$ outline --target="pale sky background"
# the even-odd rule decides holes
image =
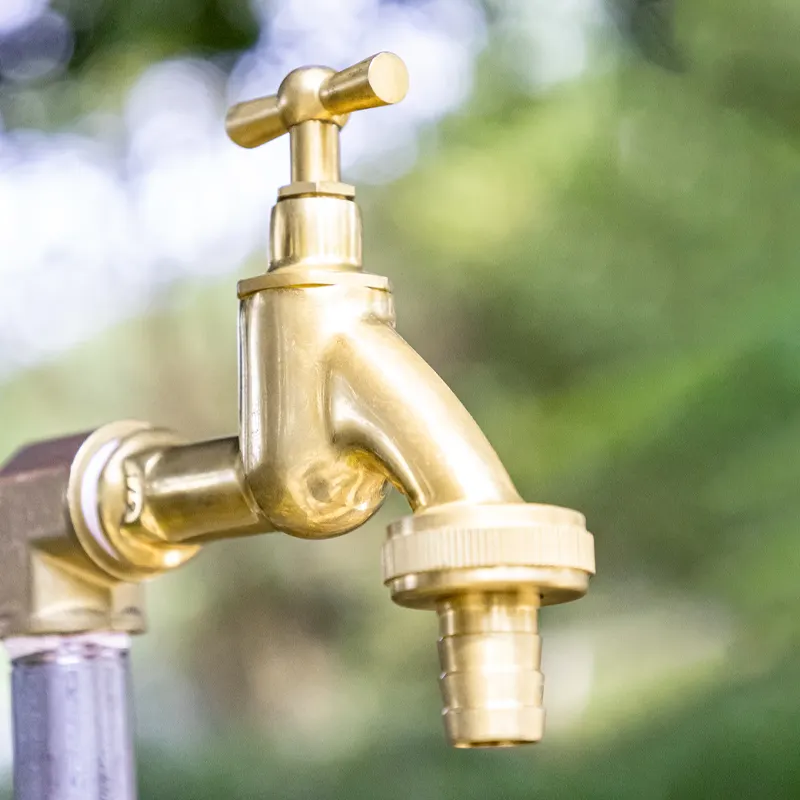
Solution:
[[[255,5],[270,33],[239,58],[229,77],[207,61],[185,58],[152,64],[132,84],[119,115],[97,110],[60,131],[19,130],[0,132],[0,377],[50,358],[123,318],[143,313],[167,286],[185,278],[230,274],[251,254],[265,250],[270,209],[279,186],[288,181],[288,146],[284,140],[247,152],[229,143],[222,122],[227,104],[273,92],[289,69],[308,63],[345,66],[382,49],[399,53],[409,66],[411,90],[402,104],[367,115],[354,115],[343,138],[343,169],[349,180],[360,184],[390,181],[414,166],[418,134],[461,106],[470,95],[476,58],[487,43],[487,31],[482,11],[473,0],[427,0],[407,6],[382,5],[376,0],[279,0]],[[579,76],[587,68],[587,38],[602,20],[600,0],[505,0],[499,30],[508,32],[512,65],[533,92]],[[58,69],[58,58],[68,56],[70,30],[61,28],[46,0],[3,0],[0,4],[0,32],[44,14],[52,15],[55,52],[38,60],[38,70]]]

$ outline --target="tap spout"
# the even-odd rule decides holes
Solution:
[[[335,345],[331,366],[332,393],[331,410],[333,437],[338,446],[371,455],[397,489],[403,493],[415,513],[451,503],[521,503],[521,498],[494,450],[472,417],[441,378],[390,325],[367,320]]]

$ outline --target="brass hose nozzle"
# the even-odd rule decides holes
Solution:
[[[514,503],[510,504],[454,505],[403,519],[391,526],[384,550],[384,578],[396,603],[410,607],[436,610],[439,617],[440,687],[444,705],[443,718],[449,742],[459,748],[511,746],[538,742],[544,733],[543,676],[540,670],[541,648],[537,619],[539,607],[581,598],[595,569],[593,536],[586,531],[583,514],[563,508],[534,504]]]
[[[441,667],[440,686],[444,706],[443,717],[448,738],[455,747],[499,747],[538,742],[544,733],[543,676],[540,670],[541,640],[538,634],[538,611],[541,599],[533,589],[520,592],[490,592],[456,595],[441,600],[437,606],[440,634],[438,649]]]

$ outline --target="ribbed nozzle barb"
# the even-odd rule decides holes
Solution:
[[[544,734],[544,711],[542,707],[543,677],[539,670],[541,658],[541,640],[538,634],[538,596],[492,593],[457,597],[442,601],[438,607],[440,637],[438,645],[441,668],[440,685],[444,705],[443,718],[448,739],[454,746],[463,748],[508,746],[538,742]]]

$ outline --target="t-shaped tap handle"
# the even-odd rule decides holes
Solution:
[[[227,134],[237,144],[246,148],[253,148],[292,131],[292,181],[338,181],[338,132],[352,112],[396,103],[404,98],[408,88],[408,74],[404,61],[390,52],[381,52],[339,72],[325,67],[312,66],[295,69],[287,75],[274,95],[237,104],[229,110],[226,120]]]
[[[351,112],[400,102],[408,91],[407,67],[397,55],[381,52],[339,72],[327,67],[308,66],[293,70],[284,79],[275,95],[241,103],[228,110],[225,129],[234,143],[252,149],[289,132],[291,147],[291,183],[279,189],[277,202],[272,211],[270,242],[270,270],[291,266],[361,269],[361,224],[359,210],[354,200],[355,188],[340,181],[339,132]]]

